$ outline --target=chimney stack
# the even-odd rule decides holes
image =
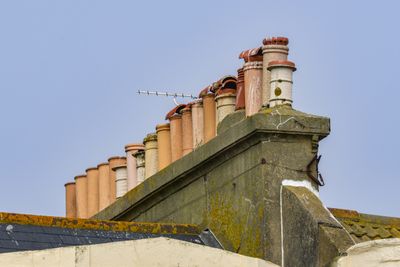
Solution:
[[[155,133],[151,133],[146,136],[146,137],[143,142],[145,147],[145,179],[155,174],[158,170],[158,151],[157,134]]]
[[[215,95],[213,91],[212,92],[213,87],[212,86],[208,86],[200,92],[200,97],[202,98],[203,106],[203,114],[204,136],[204,143],[206,143],[210,140],[216,136],[216,112]]]
[[[264,64],[263,73],[263,106],[268,106],[269,104],[271,93],[271,74],[268,68],[269,62],[278,60],[283,61],[287,60],[289,50],[288,46],[289,40],[285,37],[273,37],[271,38],[265,38],[263,41],[262,54],[263,52],[263,66]]]
[[[192,123],[193,143],[193,147],[196,148],[203,144],[204,142],[204,120],[203,107],[202,100],[200,99],[195,101],[193,101],[191,106],[192,114]]]
[[[192,119],[192,115],[191,106],[189,103],[186,107],[181,110],[182,118],[182,143],[183,155],[185,155],[193,151],[193,138]]]
[[[127,189],[128,191],[135,187],[138,183],[137,184],[136,164],[136,160],[133,155],[135,153],[139,150],[143,150],[145,145],[138,143],[135,144],[129,144],[125,146],[126,157],[127,161],[126,165],[127,167]]]
[[[128,186],[127,181],[128,179],[127,166],[126,164],[122,164],[114,167],[112,170],[115,171],[116,175],[116,199],[120,198],[121,197],[126,194],[128,190]]]
[[[114,167],[119,165],[126,164],[126,159],[125,157],[113,156],[115,157],[111,157],[108,159],[109,167],[109,177],[110,191],[110,195],[109,204],[112,204],[116,199],[116,174],[113,170]]]
[[[76,218],[76,193],[75,186],[76,188],[75,182],[70,182],[65,184],[65,188],[66,204],[66,217],[69,218]]]
[[[183,139],[182,120],[182,116],[180,112],[186,105],[181,104],[175,107],[166,115],[166,119],[170,121],[170,125],[171,147],[171,162],[173,162],[181,158],[183,154]]]
[[[285,60],[286,61],[271,61],[268,66],[268,69],[271,73],[271,79],[270,84],[271,84],[270,107],[278,105],[286,104],[291,105],[293,101],[292,98],[292,83],[293,83],[292,79],[293,73],[296,69],[295,65],[293,62]]]
[[[91,217],[97,213],[99,208],[99,187],[98,172],[97,168],[93,167],[92,168],[88,168],[86,171],[87,183],[87,191],[88,197],[87,195],[88,201],[87,203],[88,207],[88,217]]]
[[[237,70],[238,74],[237,79],[236,101],[236,105],[235,110],[238,110],[245,109],[245,98],[244,79],[244,73],[243,68],[241,68]]]
[[[101,163],[97,165],[99,181],[99,211],[100,211],[107,207],[110,203],[110,192],[109,163],[107,162],[105,163]]]
[[[138,184],[142,183],[144,181],[145,177],[145,154],[144,150],[140,150],[134,154],[133,155],[136,159],[137,176],[137,180]]]
[[[256,113],[261,109],[262,105],[262,85],[263,65],[263,61],[261,47],[244,51],[240,54],[239,58],[244,59],[245,62],[243,66],[244,76],[245,98],[245,104],[246,116],[251,116]]]
[[[75,180],[76,188],[76,198],[77,214],[77,218],[88,218],[87,207],[88,194],[87,187],[87,179],[86,175],[79,175],[74,178]]]
[[[168,166],[171,162],[171,143],[170,124],[168,123],[164,124],[160,124],[156,126],[157,139],[158,143],[158,169],[160,170]]]

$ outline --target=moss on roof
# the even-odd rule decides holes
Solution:
[[[332,213],[342,224],[345,228],[351,235],[356,242],[361,242],[379,239],[394,238],[400,238],[400,218],[381,216],[359,213],[357,211],[332,208],[329,209]]]

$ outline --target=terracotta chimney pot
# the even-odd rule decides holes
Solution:
[[[151,133],[146,136],[146,137],[143,142],[145,146],[145,179],[155,174],[158,170],[158,149],[157,134],[155,133]]]
[[[202,100],[200,99],[195,101],[194,101],[191,106],[192,114],[192,125],[193,141],[193,145],[195,149],[204,143],[204,120],[203,107]]]
[[[126,159],[125,157],[113,156],[108,159],[109,167],[109,175],[110,191],[110,195],[109,204],[112,204],[116,199],[116,176],[115,171],[112,170],[115,166],[123,164],[126,164]]]
[[[217,109],[217,124],[218,124],[228,115],[234,112],[235,111],[236,95],[233,90],[222,90],[218,92],[218,96],[215,98]]]
[[[171,144],[171,161],[173,162],[181,158],[183,154],[183,141],[182,137],[183,133],[182,126],[182,116],[179,114],[175,114],[169,117],[170,123]]]
[[[156,126],[157,139],[158,143],[158,169],[160,170],[168,166],[171,162],[171,143],[170,124],[168,123],[164,124],[160,124]]]
[[[193,138],[192,119],[192,115],[191,106],[187,104],[187,107],[181,110],[182,118],[182,141],[183,155],[185,155],[193,151]]]
[[[268,106],[270,98],[271,92],[271,74],[267,67],[271,61],[280,60],[287,60],[289,51],[288,45],[289,41],[287,37],[274,37],[272,38],[265,38],[263,41],[262,54],[263,52],[263,65],[265,66],[263,69],[263,106]]]
[[[270,79],[271,86],[270,107],[274,107],[274,106],[283,104],[292,105],[293,100],[292,97],[293,72],[296,70],[295,63],[286,60],[282,61],[277,61],[271,61],[268,66],[268,69],[271,73],[271,81]]]
[[[88,218],[87,207],[88,196],[87,187],[87,179],[86,175],[79,175],[74,178],[75,179],[76,189],[76,196],[77,214],[77,218]]]
[[[245,108],[245,98],[244,79],[244,73],[243,68],[239,68],[237,72],[238,72],[237,84],[236,99],[236,106],[235,110],[240,110]]]
[[[94,167],[90,168],[89,167],[86,171],[87,182],[88,198],[88,217],[91,217],[97,213],[99,209],[99,186],[98,169]]]
[[[204,143],[206,143],[216,136],[216,108],[215,97],[214,93],[209,93],[202,96],[203,105],[204,133]]]
[[[76,186],[75,182],[70,182],[65,184],[65,188],[66,204],[66,217],[69,218],[76,218]]]
[[[109,175],[110,177],[109,170],[109,163],[107,162],[105,163],[101,163],[97,166],[99,178],[99,211],[100,211],[107,207],[110,203],[110,182]]]
[[[122,165],[118,165],[111,169],[116,172],[116,199],[120,198],[121,197],[127,193],[128,189],[127,178],[128,180],[127,165],[125,164],[120,164]]]
[[[244,76],[245,100],[246,116],[250,116],[256,113],[261,109],[262,105],[262,79],[263,71],[262,52],[261,48],[255,48],[242,52],[239,57],[240,58],[244,59],[245,62],[243,66]]]
[[[145,177],[145,154],[144,150],[140,150],[134,154],[133,155],[136,159],[137,177],[138,184],[142,183],[144,181]]]
[[[139,143],[134,143],[136,144],[129,144],[125,146],[125,149],[127,161],[127,176],[128,174],[127,181],[127,189],[128,191],[135,187],[138,183],[137,181],[136,164],[136,160],[133,155],[135,153],[139,150],[143,150],[144,149],[144,145]]]

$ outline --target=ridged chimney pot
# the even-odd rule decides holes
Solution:
[[[114,167],[112,169],[116,174],[116,197],[117,199],[121,197],[127,193],[128,189],[127,178],[128,180],[127,166],[126,164],[122,164]]]
[[[170,126],[169,122],[164,124],[160,124],[156,126],[157,139],[158,143],[158,169],[160,170],[168,166],[171,162],[172,161],[171,156],[171,139]]]
[[[291,105],[293,101],[292,96],[292,90],[293,78],[292,80],[293,73],[296,69],[295,64],[290,61],[271,61],[268,66],[268,69],[271,73],[271,87],[270,106],[273,107],[277,105],[287,104]]]
[[[136,160],[133,155],[135,153],[139,150],[143,150],[144,149],[144,145],[140,143],[136,143],[132,144],[129,144],[125,146],[126,157],[127,161],[127,176],[128,174],[127,181],[127,189],[128,191],[135,187],[138,183],[137,181],[137,177]]]
[[[236,97],[235,90],[234,90],[226,89],[228,90],[223,90],[219,91],[218,95],[215,99],[217,108],[217,124],[218,124],[228,115],[234,112],[235,110]]]
[[[145,179],[157,173],[158,169],[158,149],[157,134],[155,133],[150,133],[144,138],[143,142],[145,146]]]

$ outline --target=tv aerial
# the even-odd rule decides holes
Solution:
[[[177,93],[167,92],[154,91],[146,90],[139,90],[136,92],[140,95],[146,95],[151,96],[149,95],[156,96],[160,96],[173,97],[173,99],[174,103],[178,106],[179,104],[176,99],[178,97],[182,98],[186,98],[197,99],[197,97],[192,95],[192,94]]]

